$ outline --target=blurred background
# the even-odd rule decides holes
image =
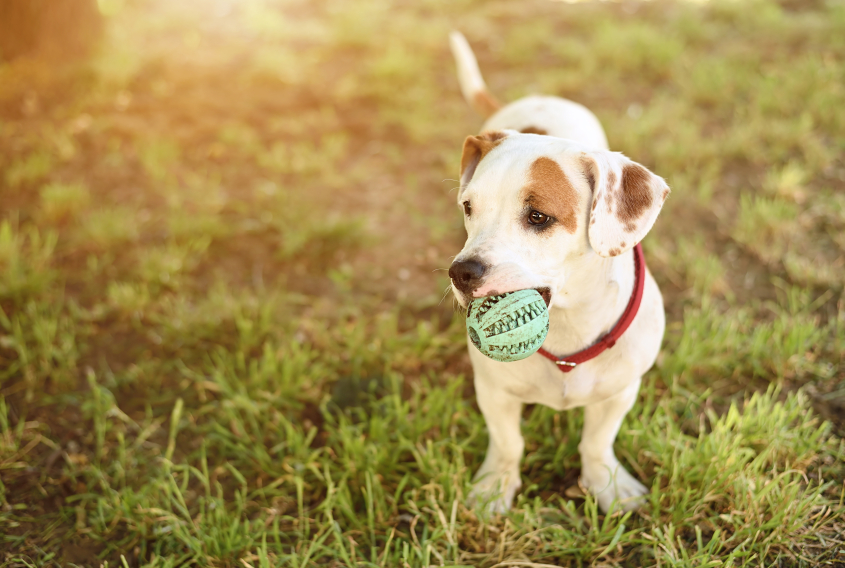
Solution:
[[[0,549],[4,565],[117,563],[122,553],[130,565],[349,565],[362,558],[372,565],[493,564],[512,557],[643,566],[672,554],[635,534],[678,545],[654,527],[674,526],[695,555],[697,531],[729,551],[770,559],[791,550],[820,562],[836,551],[813,544],[842,525],[842,507],[829,509],[839,496],[845,405],[843,275],[845,271],[845,5],[839,0],[746,0],[615,2],[404,0],[4,0],[0,5]],[[474,48],[491,92],[505,102],[533,93],[556,94],[589,106],[605,125],[611,146],[666,178],[673,192],[643,247],[666,300],[668,330],[659,364],[647,375],[636,425],[620,434],[621,455],[660,490],[652,517],[590,530],[583,507],[533,526],[526,512],[507,539],[463,508],[463,488],[482,458],[486,437],[474,400],[462,315],[454,312],[446,269],[464,241],[462,217],[454,202],[462,140],[482,125],[460,95],[446,36],[460,28]],[[754,514],[734,482],[769,470],[674,474],[655,448],[671,451],[668,434],[700,460],[726,461],[695,446],[698,431],[755,392],[770,393],[756,429],[731,423],[725,436],[751,453],[776,446],[770,467],[799,471],[804,481],[777,477],[777,483],[835,480],[812,495],[783,493]],[[559,415],[538,407],[525,412],[536,433],[528,436],[523,501],[556,499],[577,480],[579,413]],[[551,523],[571,531],[544,548],[519,539]],[[780,527],[768,541],[753,539],[764,518]],[[832,512],[812,528],[803,522],[820,506]],[[806,504],[787,521],[777,506]]]

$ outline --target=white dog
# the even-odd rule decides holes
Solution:
[[[493,512],[507,511],[520,484],[520,465],[524,444],[519,427],[523,403],[540,403],[557,410],[585,406],[583,435],[579,448],[582,465],[580,484],[595,495],[602,510],[638,508],[648,490],[619,463],[612,448],[623,418],[635,402],[643,374],[654,364],[666,326],[661,292],[643,264],[639,243],[653,225],[670,190],[662,178],[618,153],[608,151],[605,133],[595,116],[582,105],[556,97],[529,96],[500,108],[487,91],[471,49],[462,35],[454,31],[450,37],[462,91],[467,101],[488,118],[479,136],[468,136],[463,145],[458,203],[464,214],[468,239],[449,270],[455,295],[465,308],[472,299],[523,289],[537,289],[549,305],[550,328],[542,350],[519,362],[496,362],[469,346],[477,398],[489,431],[488,453],[475,478],[471,501]]]

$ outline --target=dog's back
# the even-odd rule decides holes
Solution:
[[[588,109],[576,103],[562,98],[549,96],[529,96],[503,106],[490,94],[482,77],[475,57],[467,41],[459,31],[453,31],[450,35],[450,44],[457,65],[459,81],[465,100],[480,114],[487,119],[481,130],[486,131],[510,129],[526,133],[540,134],[575,140],[595,149],[607,149],[608,145],[604,132],[597,118]]]

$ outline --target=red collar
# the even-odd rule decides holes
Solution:
[[[643,296],[646,266],[641,244],[638,243],[634,248],[635,280],[633,293],[621,317],[615,326],[592,346],[564,358],[556,357],[541,347],[538,353],[554,362],[562,372],[571,372],[577,365],[593,359],[608,349],[613,347],[617,341],[629,327],[637,314]]]

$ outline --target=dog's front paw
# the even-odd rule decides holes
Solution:
[[[601,509],[606,513],[613,511],[631,511],[639,508],[647,502],[644,496],[648,494],[649,490],[635,478],[617,461],[613,460],[610,464],[602,462],[594,464],[582,464],[581,484],[594,495]]]
[[[489,514],[499,514],[506,513],[510,508],[516,492],[521,486],[521,479],[518,471],[500,472],[487,472],[479,471],[476,475],[473,487],[468,498],[468,505],[479,512]]]

